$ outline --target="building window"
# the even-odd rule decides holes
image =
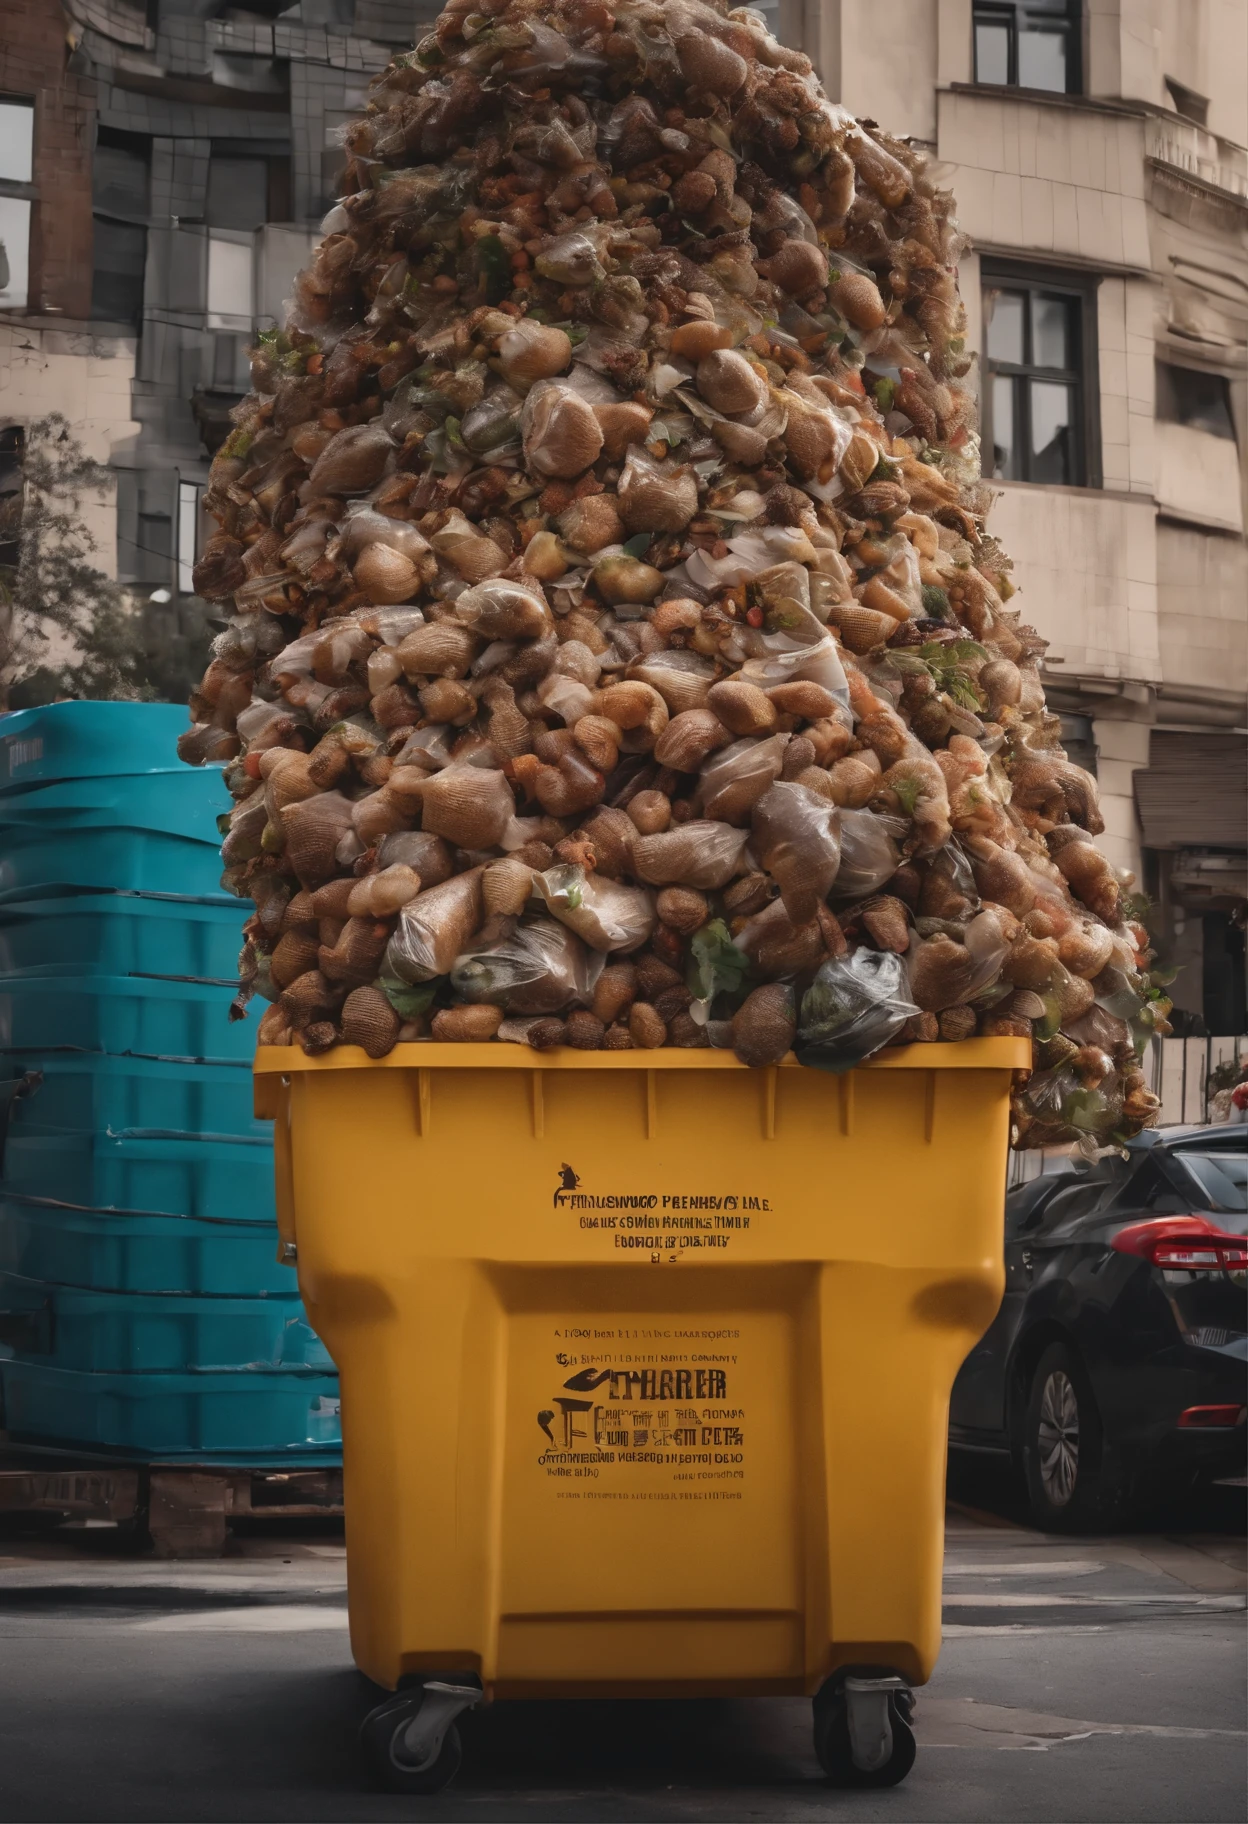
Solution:
[[[208,173],[204,218],[210,228],[255,231],[268,222],[289,222],[292,212],[290,155],[258,142],[214,141]]]
[[[179,594],[190,595],[194,593],[193,570],[198,554],[201,488],[197,483],[180,480],[178,488],[177,561],[177,586]]]
[[[23,311],[28,302],[31,201],[0,193],[0,310]]]
[[[1225,376],[1157,361],[1156,366],[1156,415],[1159,420],[1182,425],[1231,441],[1236,439],[1231,411],[1229,381]]]
[[[214,154],[209,165],[205,217],[210,227],[252,231],[261,226],[267,218],[268,194],[268,165],[265,159],[221,156]]]
[[[1052,485],[1095,485],[1090,456],[1096,446],[1090,416],[1094,406],[1094,294],[1079,287],[984,270],[985,375],[984,394],[985,468],[996,478]]]
[[[1061,743],[1068,759],[1096,778],[1098,770],[1098,752],[1092,718],[1075,714],[1062,714],[1060,718]]]
[[[1079,51],[1080,7],[1077,0],[976,0],[973,9],[975,77],[976,83],[1019,87],[1059,93],[1076,93],[1080,91]]]
[[[150,176],[149,143],[141,136],[99,129],[92,167],[93,205],[96,212],[117,219],[144,224],[148,222]]]
[[[0,180],[10,184],[29,185],[33,180],[34,99],[0,96]]]
[[[24,311],[28,304],[30,224],[33,195],[34,102],[29,98],[0,96],[0,310]]]
[[[171,522],[167,513],[140,510],[137,519],[138,575],[140,580],[152,584],[167,586],[172,555]]]
[[[1209,99],[1171,77],[1167,76],[1165,80],[1175,111],[1203,128],[1207,126]]]
[[[149,208],[149,142],[137,135],[101,128],[97,135],[92,172],[94,220],[93,278],[91,314],[94,319],[138,328],[142,317]]]
[[[138,328],[142,316],[147,235],[144,227],[97,216],[94,222],[94,255],[91,314],[94,319]]]
[[[250,330],[253,318],[253,246],[250,240],[229,240],[215,234],[210,237],[208,247],[207,297],[208,328]]]

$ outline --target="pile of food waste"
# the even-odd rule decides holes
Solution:
[[[1065,757],[1037,670],[1045,643],[1011,605],[1010,561],[987,533],[951,203],[914,149],[827,100],[806,57],[777,43],[757,13],[691,0],[454,0],[425,39],[374,79],[365,114],[345,130],[346,182],[281,329],[263,334],[204,502],[221,525],[195,568],[195,589],[228,617],[193,703],[184,759],[222,762],[235,805],[224,832],[225,885],[254,906],[243,957],[244,990],[268,998],[259,1041],[318,1053],[343,1042],[379,1059],[400,1041],[506,1042],[585,1049],[729,1046],[743,1062],[847,1069],[885,1045],[998,1034],[1034,1038],[1036,1071],[1015,1101],[1020,1143],[1121,1140],[1154,1118],[1138,1049],[1166,1012],[1121,880],[1092,839],[1103,828],[1093,779]]]

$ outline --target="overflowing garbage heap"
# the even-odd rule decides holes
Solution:
[[[777,43],[756,13],[685,0],[452,0],[428,37],[374,80],[366,113],[346,130],[347,179],[282,329],[263,335],[204,503],[221,523],[194,572],[199,594],[229,606],[180,751],[191,761],[223,760],[236,802],[223,845],[226,885],[255,904],[242,965],[245,987],[268,997],[261,1043],[362,1046],[373,1058],[412,1038],[606,1049],[730,1046],[751,1066],[783,1058],[843,1070],[888,1043],[1034,1035],[1037,1070],[1016,1104],[1020,1142],[1121,1139],[1153,1118],[1136,1042],[1165,1012],[1118,876],[1091,839],[1102,829],[1094,781],[1064,756],[1037,669],[1045,643],[1010,604],[1009,560],[986,532],[951,202],[913,149],[827,100],[806,57]]]

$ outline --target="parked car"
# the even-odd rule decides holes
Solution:
[[[952,1393],[950,1439],[953,1448],[1008,1455],[1022,1474],[1036,1522],[1053,1531],[1101,1526],[1162,1485],[1172,1489],[1202,1480],[1244,1475],[1248,1386],[1248,1129],[1237,1127],[1173,1128],[1140,1135],[1126,1150],[1089,1167],[1044,1176],[1012,1191],[1005,1201],[1005,1296],[995,1321],[961,1367]]]

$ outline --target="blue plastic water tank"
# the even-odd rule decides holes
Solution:
[[[220,890],[219,819],[231,805],[218,768],[188,769],[175,755],[186,714],[174,705],[67,702],[0,718],[0,1078],[23,1078],[27,1093],[11,1101],[0,1187],[0,1426],[19,1442],[253,1465],[335,1461],[340,1445],[336,1373],[303,1314],[292,1268],[276,1260],[270,1129],[252,1114],[250,1068],[257,1019],[229,1020],[246,907]]]

